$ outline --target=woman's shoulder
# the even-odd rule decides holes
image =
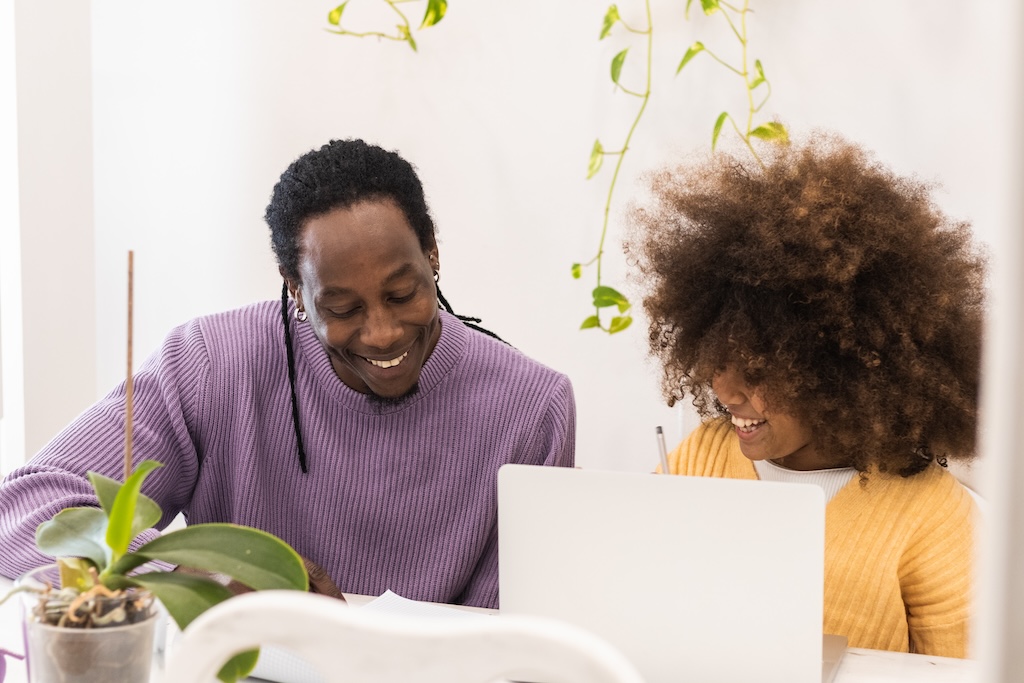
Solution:
[[[891,504],[916,517],[940,520],[955,517],[966,520],[975,514],[977,507],[971,492],[944,467],[935,462],[919,473],[906,477],[893,473],[867,472],[859,488],[866,495],[875,499],[875,505]]]

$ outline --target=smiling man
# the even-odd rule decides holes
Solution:
[[[280,536],[345,592],[377,595],[389,589],[411,599],[498,607],[496,474],[503,463],[573,466],[576,410],[569,378],[532,360],[439,307],[439,253],[422,187],[411,165],[396,154],[358,140],[333,141],[300,157],[282,174],[265,214],[283,283],[281,299],[197,319],[176,328],[134,377],[135,452],[166,464],[147,479],[144,491],[164,509],[163,526],[181,511],[189,523],[232,522],[257,527]],[[34,549],[35,526],[66,506],[97,504],[85,474],[91,469],[120,479],[125,399],[123,385],[84,413],[29,462],[0,485],[0,572],[10,577],[50,560]]]

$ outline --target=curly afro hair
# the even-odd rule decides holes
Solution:
[[[858,146],[834,136],[819,133],[802,144],[779,148],[761,166],[722,155],[694,164],[661,170],[652,176],[653,202],[630,212],[632,232],[626,246],[649,319],[649,347],[664,369],[663,390],[670,406],[688,394],[704,419],[726,414],[710,388],[715,371],[734,362],[768,404],[803,421],[811,429],[818,452],[835,454],[836,463],[865,472],[873,467],[907,476],[920,472],[933,460],[974,458],[984,300],[985,258],[972,242],[970,225],[947,219],[932,201],[927,184],[893,174]]]
[[[279,265],[287,277],[298,280],[299,240],[302,230],[309,219],[340,208],[347,208],[366,200],[391,199],[398,205],[416,234],[424,252],[435,246],[435,227],[429,212],[422,186],[413,166],[397,154],[357,139],[332,141],[299,157],[284,172],[275,186],[264,217],[271,230],[272,246]]]

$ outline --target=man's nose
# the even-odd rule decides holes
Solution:
[[[395,316],[384,307],[377,307],[369,311],[361,331],[361,340],[366,346],[383,350],[391,349],[402,338],[402,326]]]

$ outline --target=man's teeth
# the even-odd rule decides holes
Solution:
[[[365,359],[374,366],[387,369],[398,365],[408,356],[409,352],[408,350],[400,356],[396,358],[388,360],[375,360],[367,358]]]
[[[747,432],[751,431],[767,421],[763,419],[759,420],[748,419],[731,416],[731,423],[742,431]]]

